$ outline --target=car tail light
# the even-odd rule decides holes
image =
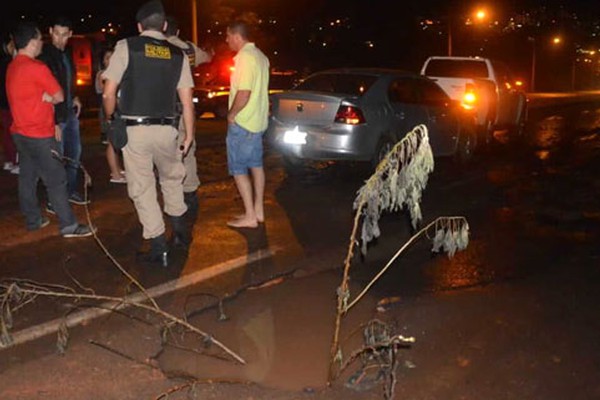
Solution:
[[[476,92],[475,87],[473,84],[466,84],[465,87],[465,91],[462,100],[462,107],[468,110],[472,110],[475,106],[477,102],[477,96]]]
[[[335,122],[340,123],[352,125],[357,125],[365,123],[366,121],[362,112],[358,107],[353,106],[341,105],[338,110],[335,117]]]

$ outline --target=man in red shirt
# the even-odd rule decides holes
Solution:
[[[24,22],[17,26],[14,32],[15,45],[18,53],[8,67],[6,79],[6,90],[13,117],[13,124],[9,127],[20,156],[19,201],[21,210],[25,216],[27,230],[36,230],[49,224],[49,220],[42,216],[37,195],[37,183],[40,177],[46,187],[49,198],[53,205],[60,222],[60,232],[63,237],[83,237],[93,235],[89,226],[78,223],[68,201],[65,167],[55,155],[60,153],[55,136],[56,131],[53,105],[64,101],[63,91],[47,66],[35,59],[40,54],[42,47],[41,33],[35,24]]]

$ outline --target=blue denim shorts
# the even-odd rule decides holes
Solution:
[[[236,124],[230,124],[228,128],[226,140],[228,166],[229,174],[233,176],[236,175],[247,175],[249,168],[263,167],[263,145],[262,141],[264,132],[254,133],[247,130]]]

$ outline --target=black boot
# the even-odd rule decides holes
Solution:
[[[163,234],[150,240],[150,250],[143,252],[138,252],[137,256],[138,260],[143,262],[160,264],[163,267],[168,267],[168,247],[165,235]]]
[[[199,202],[198,198],[197,191],[191,192],[184,192],[184,201],[188,209],[186,215],[189,221],[193,224],[196,220],[198,213],[199,206]]]
[[[180,248],[187,249],[191,243],[192,239],[191,234],[191,225],[188,216],[188,212],[187,212],[180,216],[169,216],[171,223],[173,231],[173,246]]]

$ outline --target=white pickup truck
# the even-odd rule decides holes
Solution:
[[[485,58],[471,57],[436,56],[427,58],[421,70],[421,74],[429,77],[435,81],[452,99],[460,101],[464,107],[475,110],[478,129],[480,133],[479,138],[488,143],[492,138],[495,130],[508,129],[511,133],[510,138],[515,139],[522,135],[527,116],[527,100],[525,94],[513,78],[508,68],[502,63]]]

